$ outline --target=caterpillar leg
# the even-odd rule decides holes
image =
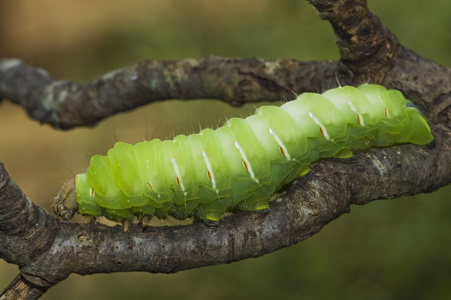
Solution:
[[[167,216],[169,212],[172,208],[173,204],[173,202],[165,202],[160,205],[160,207],[156,207],[155,210],[155,214],[158,218],[163,219]]]
[[[182,220],[193,216],[194,214],[194,210],[196,209],[197,205],[197,201],[187,201],[183,204],[179,205],[174,205],[169,213],[177,219]]]
[[[123,231],[126,232],[128,232],[130,228],[130,220],[126,219],[127,220],[122,220],[121,223],[123,227]]]
[[[256,201],[255,200],[249,201],[246,199],[239,204],[238,209],[242,211],[253,211],[259,213],[265,213],[269,211],[269,204],[268,199]]]
[[[300,177],[310,174],[311,170],[312,169],[308,166],[306,166],[302,168],[301,169],[298,174],[299,178]]]
[[[351,150],[349,149],[344,149],[342,150],[333,156],[336,158],[344,159],[348,159],[353,157],[353,154]]]
[[[273,182],[268,182],[253,192],[253,194],[239,203],[237,209],[243,211],[253,211],[259,213],[265,213],[269,211],[269,198],[273,195],[277,188]]]
[[[143,230],[145,228],[146,228],[150,220],[149,216],[145,215],[142,218],[141,222]]]
[[[197,208],[195,213],[196,217],[204,221],[207,225],[212,226],[217,226],[220,220],[221,216],[223,216],[231,204],[231,198],[220,198],[213,202],[209,203],[200,204]]]
[[[206,219],[205,221],[204,221],[207,226],[214,227],[218,226],[219,222],[219,220],[213,220],[213,218],[217,218],[216,217],[212,217],[212,219]]]

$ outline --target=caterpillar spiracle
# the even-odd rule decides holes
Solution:
[[[194,216],[212,225],[217,224],[225,212],[237,210],[263,212],[269,208],[268,200],[281,186],[309,172],[311,163],[326,158],[347,158],[352,156],[352,151],[405,143],[424,145],[434,140],[427,121],[418,109],[397,90],[387,90],[383,85],[363,84],[357,88],[348,86],[331,89],[321,94],[303,93],[295,99],[280,106],[265,106],[258,108],[254,114],[244,119],[238,118],[229,119],[222,127],[215,129],[204,129],[196,134],[176,136],[173,140],[162,141],[158,139],[138,143],[134,145],[118,142],[105,156],[93,155],[86,173],[75,175],[75,180],[69,181],[55,199],[54,212],[64,220],[70,219],[76,213],[97,217],[102,216],[115,221],[128,220],[135,216],[148,218],[152,216],[164,217],[170,215],[178,219],[183,219]]]

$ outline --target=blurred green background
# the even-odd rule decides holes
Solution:
[[[256,259],[251,259],[231,264],[186,271],[170,275],[140,273],[106,274],[83,276],[73,275],[50,290],[42,299],[138,299],[142,298],[165,299],[352,299],[451,299],[451,219],[451,185],[435,193],[388,201],[377,201],[362,207],[352,206],[352,212],[327,225],[320,233],[299,244]],[[305,61],[339,58],[329,23],[320,20],[312,7],[302,0],[233,0],[223,1],[193,0],[136,0],[120,1],[102,0],[54,1],[0,0],[0,57],[17,57],[30,64],[46,69],[54,78],[87,82],[110,71],[146,59],[174,59],[215,54],[231,57],[294,58]],[[118,140],[134,143],[151,138],[170,138],[179,133],[192,133],[203,127],[217,127],[228,117],[248,115],[254,111],[255,105],[232,109],[220,101],[188,101],[170,101],[155,104],[110,118],[93,128],[58,131],[30,120],[21,108],[6,101],[0,102],[0,158],[11,175],[32,201],[50,210],[51,199],[56,195],[62,183],[86,169],[91,155],[104,153]],[[446,0],[426,1],[422,0],[400,1],[369,1],[370,7],[397,36],[405,46],[441,64],[450,66],[451,32],[451,2]],[[4,288],[18,272],[17,267],[0,260],[0,289]]]

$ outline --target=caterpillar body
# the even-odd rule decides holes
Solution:
[[[258,108],[255,114],[244,119],[238,118],[229,119],[222,127],[215,129],[204,129],[199,134],[180,135],[171,140],[162,141],[157,139],[132,145],[119,142],[104,156],[96,155],[92,157],[86,173],[76,175],[75,180],[67,184],[56,199],[55,213],[63,219],[70,219],[75,212],[96,217],[101,216],[117,221],[130,219],[134,216],[153,216],[164,217],[170,214],[179,220],[194,216],[210,224],[216,224],[226,211],[240,210],[245,211],[265,211],[269,208],[268,200],[280,187],[298,177],[308,173],[310,164],[324,158],[349,158],[353,151],[405,143],[424,145],[430,143],[433,139],[428,123],[419,110],[397,90],[388,90],[381,85],[364,84],[357,88],[348,86],[331,89],[321,94],[305,93],[279,107],[275,106],[265,106]]]

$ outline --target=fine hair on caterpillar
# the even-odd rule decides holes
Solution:
[[[123,221],[138,217],[144,223],[153,216],[161,218],[172,216],[181,220],[195,216],[210,225],[217,225],[221,217],[227,212],[240,211],[266,212],[269,208],[268,200],[279,188],[298,177],[308,174],[312,163],[325,158],[351,158],[353,151],[406,143],[424,145],[434,141],[428,123],[418,109],[397,90],[387,90],[383,85],[363,84],[357,88],[346,86],[331,89],[321,94],[305,93],[280,106],[262,106],[252,115],[244,119],[234,118],[227,120],[223,126],[214,130],[207,128],[195,134],[176,136],[172,141],[155,139],[134,145],[118,142],[108,152],[106,156],[94,155],[86,172],[75,176],[73,180],[64,185],[60,193],[55,199],[55,213],[64,220],[70,219],[74,213],[96,217],[102,216],[114,221]]]

